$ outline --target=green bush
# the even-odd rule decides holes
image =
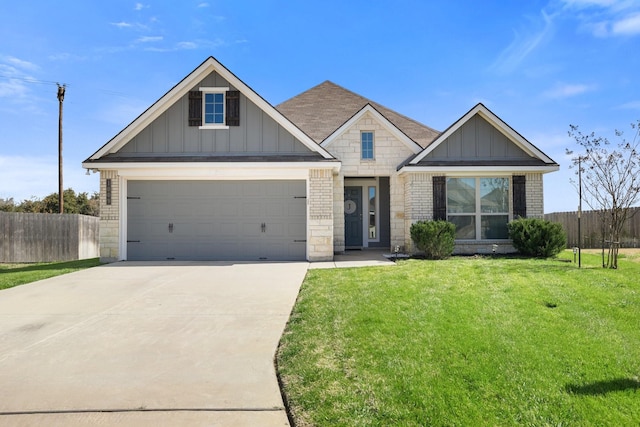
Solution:
[[[445,221],[439,220],[437,221],[419,221],[413,224],[410,229],[411,237],[419,250],[424,252],[426,257],[430,259],[444,259],[449,257],[453,252],[455,241],[455,224]]]
[[[513,241],[513,245],[521,254],[529,256],[545,258],[555,256],[560,252],[565,249],[567,238],[561,224],[545,220],[533,218],[520,218],[513,221],[508,224],[509,236]]]

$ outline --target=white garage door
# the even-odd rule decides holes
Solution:
[[[306,258],[306,181],[129,181],[127,199],[127,259],[132,260],[302,260]]]

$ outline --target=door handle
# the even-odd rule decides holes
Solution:
[[[169,223],[168,227],[169,233],[173,233],[174,224],[173,223]]]

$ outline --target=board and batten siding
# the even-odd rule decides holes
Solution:
[[[528,159],[532,158],[528,154],[518,147],[497,129],[480,116],[476,115],[457,130],[430,153],[425,159],[432,160],[485,160]]]
[[[241,93],[240,98],[240,126],[231,126],[227,129],[201,129],[197,126],[189,126],[188,120],[189,96],[187,92],[183,97],[138,134],[117,153],[122,156],[141,154],[170,155],[191,154],[247,155],[256,154],[264,155],[299,154],[308,154],[313,153],[309,149]],[[231,90],[237,90],[214,71],[191,90],[197,90],[201,87],[227,87]]]

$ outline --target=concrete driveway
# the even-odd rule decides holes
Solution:
[[[307,269],[308,263],[150,263],[119,262],[0,291],[0,425],[92,425],[287,426],[288,422],[277,382],[273,361],[275,351]]]

